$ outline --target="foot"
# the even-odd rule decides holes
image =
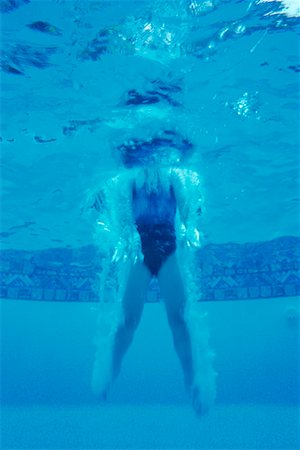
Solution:
[[[192,406],[197,416],[201,416],[206,415],[211,409],[214,403],[215,397],[215,390],[214,386],[203,386],[193,385],[191,392],[192,402]]]
[[[109,388],[107,387],[108,388],[103,390],[97,394],[98,399],[102,402],[106,402],[107,401]]]
[[[92,385],[92,389],[94,394],[98,399],[101,402],[106,402],[108,398],[109,391],[111,386],[112,385],[108,384],[107,385],[100,388],[99,386],[97,387],[94,385]]]
[[[91,384],[92,390],[95,396],[101,401],[106,401],[112,384],[111,376],[106,375],[105,377],[101,371],[95,370],[95,367],[92,376]]]

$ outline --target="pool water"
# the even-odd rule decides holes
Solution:
[[[6,449],[114,449],[296,449],[300,447],[299,430],[299,295],[300,291],[299,182],[299,49],[300,9],[297,0],[183,0],[165,1],[1,0],[1,233],[2,411],[1,448]],[[208,315],[212,347],[215,351],[218,389],[216,406],[207,417],[197,418],[189,404],[161,300],[155,284],[151,285],[143,317],[120,376],[106,404],[99,403],[91,391],[90,380],[93,361],[97,310],[91,287],[97,268],[94,264],[93,224],[84,218],[82,210],[88,190],[123,170],[117,149],[135,142],[153,142],[168,138],[172,148],[193,149],[186,163],[201,176],[204,200],[202,227],[204,247],[199,255],[203,287],[199,287]]]
[[[217,403],[209,415],[200,419],[194,414],[184,390],[180,367],[175,354],[162,303],[146,304],[142,320],[124,363],[123,370],[106,404],[99,403],[91,393],[90,382],[94,348],[92,344],[96,321],[95,308],[86,303],[21,301],[7,300],[2,307],[3,320],[2,337],[4,342],[2,358],[2,448],[88,448],[111,449],[115,448],[224,449],[297,449],[299,445],[299,407],[298,403],[299,381],[299,328],[287,312],[300,306],[297,298],[281,298],[251,301],[207,303],[212,345],[216,353],[216,368],[218,372]]]
[[[6,213],[2,217],[2,248],[37,249],[69,245],[73,247],[92,243],[92,233],[80,215],[79,204],[83,201],[84,193],[103,178],[120,171],[120,164],[114,149],[126,140],[142,136],[146,140],[159,131],[169,129],[187,137],[196,147],[189,164],[199,171],[203,180],[206,210],[203,226],[208,242],[250,242],[269,240],[282,236],[298,236],[299,180],[298,174],[299,64],[298,57],[299,9],[297,2],[269,1],[90,1],[57,1],[3,1],[2,26],[3,61],[2,66],[2,146],[3,150],[2,201]]]

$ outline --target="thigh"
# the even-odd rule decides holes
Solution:
[[[176,253],[171,254],[164,263],[158,275],[158,280],[160,288],[161,293],[169,316],[183,314],[186,302],[186,300],[184,284],[180,270]]]
[[[126,314],[133,315],[140,314],[142,311],[149,284],[151,277],[151,275],[149,271],[146,267],[141,261],[137,261],[132,267],[129,275],[127,284],[122,302],[124,310]]]

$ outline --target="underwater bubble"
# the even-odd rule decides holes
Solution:
[[[284,15],[288,17],[300,17],[300,11],[299,0],[257,0],[257,4],[269,3],[269,2],[278,4],[277,8],[274,7],[274,10],[267,13],[264,15],[280,15],[278,14]]]
[[[246,28],[244,24],[240,23],[234,26],[233,31],[237,34],[243,34],[246,30]]]
[[[195,15],[199,15],[210,12],[211,11],[214,9],[215,9],[215,5],[213,1],[211,0],[201,0],[203,1],[197,0],[192,0],[189,5],[189,9],[192,14]]]
[[[220,40],[223,40],[227,38],[228,36],[228,34],[230,29],[229,27],[225,27],[219,32],[219,36]]]
[[[242,97],[240,97],[237,101],[234,106],[234,110],[236,111],[238,115],[247,116],[249,115],[250,110],[248,94],[249,93],[245,92]]]
[[[258,114],[259,114],[259,105],[257,95],[258,97],[258,91],[253,94],[249,94],[248,92],[244,92],[241,97],[240,97],[234,102],[230,105],[233,110],[237,115],[241,117],[246,118],[253,115],[258,119],[260,118]]]

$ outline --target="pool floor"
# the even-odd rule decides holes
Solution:
[[[198,419],[189,406],[165,405],[156,404],[140,406],[132,405],[103,405],[95,406],[5,406],[2,410],[2,449],[107,449],[228,449],[276,449],[295,450],[299,448],[299,429],[298,425],[299,409],[291,406],[225,405],[216,406],[208,416]]]

